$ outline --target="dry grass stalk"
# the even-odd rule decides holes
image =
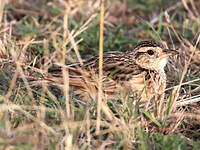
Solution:
[[[70,119],[70,110],[69,93],[69,72],[67,68],[62,67],[62,74],[64,85],[63,89],[65,97],[66,115],[67,118],[63,118],[65,123],[66,122]],[[62,53],[62,61],[61,61],[64,66],[66,62],[65,61],[66,50],[67,40],[69,36],[68,29],[68,17],[70,10],[70,6],[69,8],[68,3],[63,1],[65,9],[64,17],[63,30],[64,30],[63,35]],[[69,126],[68,123],[65,127],[64,126],[66,135],[63,139],[65,142],[63,144],[65,143],[65,150],[69,150],[72,149],[72,140],[73,136],[70,134],[69,130]]]
[[[101,116],[102,100],[102,95],[103,95],[102,91],[102,87],[103,73],[103,38],[104,22],[104,0],[101,0],[100,15],[100,32],[99,49],[99,73],[98,90],[98,96],[97,113],[97,117],[96,130],[96,134],[99,134],[100,132],[100,124]]]
[[[16,110],[21,112],[28,118],[29,118],[35,122],[41,127],[47,131],[53,134],[53,135],[57,135],[56,131],[54,131],[54,129],[50,127],[45,123],[36,117],[32,115],[28,112],[25,110],[23,110],[27,107],[22,107],[19,105],[12,105],[8,104],[10,105],[2,105],[1,108],[2,108],[1,111],[7,111],[9,110],[11,112],[15,112]],[[41,107],[39,107],[37,108],[41,110]]]
[[[5,5],[6,1],[6,0],[1,0],[0,5],[0,28],[2,24],[2,19],[4,11],[3,12],[4,8]]]
[[[62,64],[65,65],[65,61],[66,49],[65,51],[67,43],[64,41],[67,41],[67,37],[69,36],[67,32],[68,28],[68,15],[70,10],[68,9],[71,7],[68,7],[68,4],[69,3],[65,2],[65,10],[64,19],[63,30],[64,28],[63,37],[62,53]],[[69,74],[68,69],[64,68],[62,68],[63,79],[64,83],[64,91],[66,104],[66,108],[67,118],[71,117],[70,116],[70,110],[69,95]]]
[[[177,101],[176,105],[177,107],[184,106],[194,103],[196,103],[200,101],[200,95],[196,95],[182,100]]]
[[[24,45],[23,49],[22,47],[22,56],[21,54],[19,58],[18,55],[14,49],[14,46],[11,50],[11,54],[16,64],[17,68],[15,72],[14,78],[12,79],[9,90],[8,91],[6,96],[5,96],[8,100],[11,95],[12,91],[15,86],[15,84],[18,74],[20,74],[24,82],[27,89],[28,89],[28,93],[30,97],[30,98],[34,99],[33,96],[32,91],[31,93],[31,89],[27,80],[23,72],[23,70],[21,66],[22,63],[25,57],[24,58],[23,53],[24,55],[26,51],[28,46],[32,40],[30,41],[28,41],[26,45]]]
[[[184,68],[183,69],[182,75],[178,86],[175,87],[177,88],[173,87],[175,88],[173,92],[173,93],[173,108],[175,108],[170,110],[174,110],[176,107],[176,102],[179,96],[179,93],[181,86],[186,84],[188,83],[183,83],[183,78],[184,80],[185,74],[186,74],[191,61],[195,53],[197,47],[197,43],[198,44],[200,39],[200,35],[199,35],[195,45],[193,47],[190,43],[186,43],[190,45],[191,45],[190,50],[191,53],[189,59],[185,64]],[[166,12],[165,11],[165,15],[168,25],[169,23],[169,26],[172,30],[175,35],[181,44],[182,45],[184,46],[184,43],[189,41],[184,40],[182,37],[180,37],[174,28],[175,27],[171,24],[168,13]],[[182,0],[182,2],[185,8],[188,8],[188,9],[187,9],[189,12],[187,3],[185,0]],[[193,17],[195,16],[193,15],[192,15]],[[179,105],[178,103],[177,107],[178,106]]]
[[[42,87],[40,99],[41,102],[45,102],[45,98],[47,87],[47,86],[45,82],[43,82],[42,85]],[[48,43],[44,38],[43,42],[44,48],[44,60],[45,62],[49,59],[47,59],[49,54],[48,46]],[[37,117],[40,119],[38,120],[45,121],[45,115],[46,109],[45,108],[41,109],[39,112],[38,110]],[[44,66],[46,65],[42,66],[42,70],[46,73],[48,72],[48,66]]]
[[[177,86],[176,94],[173,101],[176,102],[179,96],[179,93],[181,86],[182,83],[186,73],[187,73],[188,68],[191,62],[193,56],[196,50],[196,48],[200,40],[200,35],[199,35],[197,40],[194,46],[192,46],[190,50],[191,52],[189,59],[186,63],[181,77],[179,84],[178,88]]]
[[[187,0],[182,0],[183,5],[186,10],[188,11],[189,15],[192,19],[195,19],[196,18],[193,12],[189,7],[186,1]]]
[[[90,150],[91,148],[90,149],[91,145],[90,147],[91,143],[91,139],[90,128],[91,125],[90,120],[90,114],[88,109],[86,112],[86,128],[87,132],[86,130],[87,135],[87,139],[88,149]]]

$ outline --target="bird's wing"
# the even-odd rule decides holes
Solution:
[[[125,81],[131,80],[130,79],[134,76],[139,74],[143,71],[142,70],[135,62],[133,55],[121,52],[107,52],[109,53],[104,53],[103,58],[103,82],[104,90],[108,92],[112,92],[113,91],[117,88],[117,84],[121,84]],[[84,60],[84,65],[82,66],[78,63],[69,65],[70,69],[69,70],[69,84],[74,87],[79,88],[97,89],[98,87],[98,71],[99,73],[98,67],[99,61],[99,57],[94,57],[85,61]],[[56,74],[52,74],[55,76],[56,75],[61,76],[62,73],[57,71]]]

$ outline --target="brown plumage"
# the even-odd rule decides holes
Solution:
[[[141,98],[141,100],[146,100],[151,98],[156,95],[163,95],[166,85],[166,76],[164,70],[164,68],[167,62],[167,59],[169,56],[177,54],[177,52],[173,50],[166,50],[162,45],[162,44],[151,41],[145,41],[138,44],[132,51],[122,52],[110,52],[104,53],[103,58],[103,90],[105,98],[115,100],[120,98],[120,91],[125,96],[131,96],[134,98]],[[68,65],[71,69],[69,69],[69,73],[70,77],[69,81],[71,88],[74,92],[81,100],[86,101],[91,101],[91,99],[95,100],[98,92],[98,67],[99,57],[93,57],[92,59],[86,60],[82,67],[79,63]],[[52,72],[52,76],[57,77],[61,75],[58,71],[56,74]]]

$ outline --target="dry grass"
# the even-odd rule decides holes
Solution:
[[[200,41],[199,28],[199,15],[200,11],[197,7],[198,1],[189,1],[183,0],[165,9],[164,17],[160,20],[160,10],[155,10],[155,16],[147,22],[152,25],[148,29],[139,27],[136,25],[148,19],[145,11],[152,12],[151,8],[138,11],[136,6],[133,10],[127,6],[130,1],[105,1],[105,5],[103,0],[100,8],[100,0],[96,1],[73,0],[69,1],[59,0],[53,0],[48,2],[32,1],[21,1],[11,5],[14,1],[10,0],[0,10],[0,20],[3,15],[0,31],[0,62],[1,66],[0,79],[0,123],[0,149],[12,149],[16,148],[21,149],[148,149],[148,145],[153,147],[152,141],[161,145],[158,133],[171,139],[168,135],[180,133],[182,137],[171,141],[189,141],[198,139],[199,135],[199,100],[200,74],[199,70],[200,60],[199,39]],[[139,39],[150,39],[158,37],[165,43],[172,43],[180,52],[179,56],[170,60],[166,69],[168,77],[168,89],[166,89],[166,96],[164,100],[145,104],[144,108],[139,101],[133,102],[127,96],[123,97],[123,92],[120,102],[114,102],[107,100],[103,97],[103,93],[99,90],[98,98],[91,104],[85,104],[74,97],[69,85],[69,68],[66,64],[77,62],[83,63],[81,47],[83,47],[88,37],[82,38],[82,35],[100,23],[100,37],[95,37],[100,39],[99,46],[93,45],[99,49],[99,69],[102,70],[103,40],[103,35],[106,40],[103,42],[105,47],[107,40],[111,28],[115,28],[121,21],[127,28],[125,34],[129,41],[133,35]],[[62,67],[62,79],[46,80],[50,75],[48,71],[56,66]],[[184,36],[180,34],[188,29],[196,36]],[[102,72],[99,72],[99,89],[102,88]],[[175,24],[174,21],[180,21],[185,18],[185,22]],[[186,18],[180,14],[184,12],[188,16]],[[129,43],[123,47],[127,47],[132,48]],[[178,14],[173,13],[175,9],[178,9]],[[142,4],[137,4],[138,8],[142,8]],[[196,147],[189,142],[189,146]],[[98,17],[100,9],[100,22]],[[198,27],[196,34],[196,23]],[[190,28],[190,23],[194,26]],[[194,44],[190,39],[194,39]],[[105,7],[105,17],[104,14],[104,5]],[[36,7],[41,4],[40,8]],[[108,47],[112,44],[108,43]],[[176,138],[175,134],[172,138]]]

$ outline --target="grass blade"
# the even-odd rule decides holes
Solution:
[[[159,127],[163,127],[162,126],[159,121],[158,121],[148,112],[143,109],[141,110],[145,115],[146,116]]]

